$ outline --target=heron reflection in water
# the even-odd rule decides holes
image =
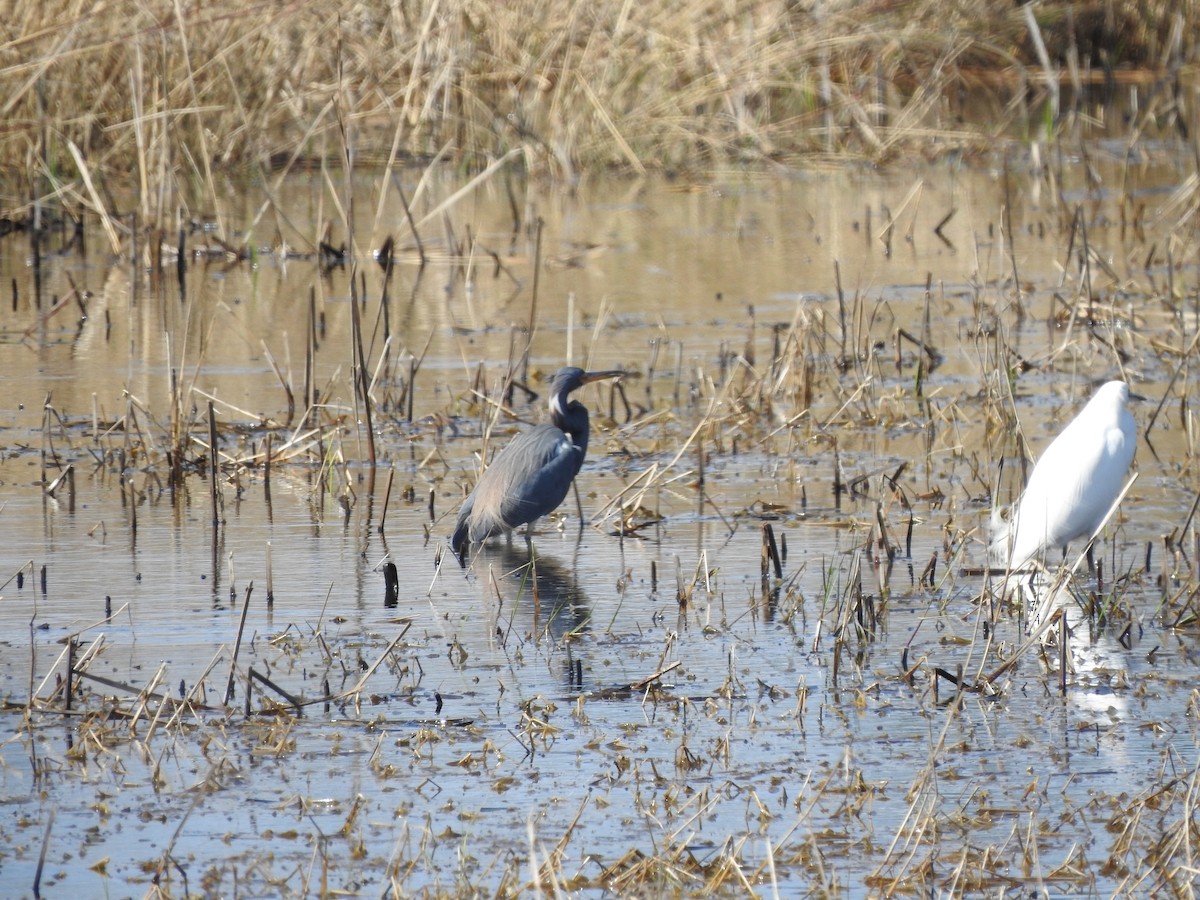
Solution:
[[[505,544],[498,547],[484,547],[476,564],[488,564],[497,576],[487,579],[486,590],[499,598],[501,604],[496,629],[505,641],[514,633],[520,638],[538,642],[549,639],[553,644],[565,647],[568,684],[571,689],[582,689],[583,665],[573,648],[576,638],[588,629],[591,618],[590,604],[573,573],[573,568],[536,553],[528,546]]]
[[[586,384],[627,374],[618,370],[587,372],[577,367],[563,367],[552,378],[549,401],[551,421],[523,432],[511,441],[486,469],[460,509],[451,542],[452,551],[463,561],[470,546],[534,521],[557,508],[563,501],[583,463],[589,441],[589,418],[587,408],[578,401],[569,399],[569,394]]]

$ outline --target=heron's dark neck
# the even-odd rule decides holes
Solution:
[[[554,425],[570,436],[573,443],[582,451],[586,451],[589,437],[589,415],[585,406],[578,401],[572,400],[566,405],[565,410],[561,409],[556,405],[552,405],[551,414],[551,419]]]

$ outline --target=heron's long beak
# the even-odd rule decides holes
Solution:
[[[605,370],[607,371],[588,372],[583,375],[581,379],[582,383],[586,384],[605,379],[620,377],[629,374],[622,370]]]

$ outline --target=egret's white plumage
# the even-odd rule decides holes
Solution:
[[[1136,445],[1135,423],[1127,408],[1129,388],[1125,382],[1113,381],[1103,385],[1084,408],[1049,445],[1038,460],[1005,532],[998,537],[996,547],[1007,566],[1017,569],[1052,548],[1064,549],[1071,541],[1092,536],[1124,486]]]

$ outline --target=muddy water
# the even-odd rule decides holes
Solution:
[[[15,294],[0,314],[3,523],[0,689],[7,703],[0,769],[0,886],[6,896],[31,895],[43,848],[42,891],[137,896],[159,884],[169,895],[607,889],[624,893],[978,891],[1098,892],[1160,888],[1184,857],[1158,842],[1192,820],[1183,792],[1196,773],[1197,632],[1174,627],[1196,586],[1188,512],[1195,495],[1187,373],[1167,386],[1196,328],[1197,269],[1189,261],[1196,248],[1171,194],[1186,177],[1170,147],[1142,146],[1131,167],[1121,146],[1088,148],[1093,181],[1072,157],[1038,173],[1026,158],[871,171],[719,173],[702,181],[589,181],[573,196],[497,176],[441,210],[463,183],[451,173],[401,175],[429,260],[422,268],[396,193],[366,175],[357,180],[355,237],[378,466],[367,466],[366,420],[354,394],[350,271],[306,254],[334,207],[320,177],[290,179],[273,192],[286,205],[256,221],[263,191],[240,184],[195,217],[255,249],[250,260],[189,256],[184,285],[112,257],[102,230],[87,228],[83,248],[53,234],[42,248],[40,299],[27,235],[0,240],[0,274]],[[1138,479],[1101,549],[1102,573],[1077,579],[1111,611],[1098,625],[1075,613],[1063,679],[1058,644],[1024,650],[1015,666],[955,699],[959,666],[969,687],[1013,656],[1033,626],[1027,604],[984,591],[990,492],[1011,500],[1021,483],[1014,430],[995,423],[1009,370],[1022,433],[1036,454],[1103,379],[1126,376],[1140,393]],[[621,392],[585,391],[596,434],[579,485],[586,527],[570,502],[532,536],[481,550],[465,571],[442,553],[508,365],[529,345],[528,387],[565,362],[630,370]],[[301,417],[310,309],[321,405],[310,426]],[[620,539],[609,501],[635,496],[652,524]],[[168,487],[172,408],[188,433],[183,487]],[[212,399],[223,460],[215,510],[204,465]],[[77,634],[88,675],[64,704],[65,642]],[[780,580],[760,575],[764,521],[787,548]],[[393,233],[400,249],[382,314],[383,271],[370,256]],[[525,422],[541,419],[543,402],[517,391],[512,407]],[[383,563],[399,567],[399,597],[385,604]],[[1091,266],[1081,273],[1076,209],[1086,223]],[[1086,278],[1099,304],[1069,313]],[[487,441],[498,446],[520,425],[502,418]],[[268,431],[277,457],[267,476],[259,455]],[[44,490],[71,463],[75,489]],[[334,696],[291,715],[285,694],[307,701]],[[882,519],[895,559],[870,537]],[[199,226],[187,238],[192,254],[207,241]]]

